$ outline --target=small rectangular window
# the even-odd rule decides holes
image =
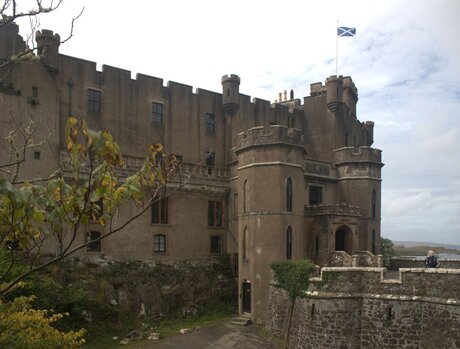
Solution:
[[[168,218],[168,198],[163,198],[159,200],[158,200],[152,204],[151,215],[151,223],[154,224],[168,224],[169,219]]]
[[[161,124],[163,123],[163,104],[154,102],[152,102],[152,115],[151,115],[153,124],[154,123]]]
[[[314,205],[321,204],[322,202],[322,187],[316,186],[310,186],[309,189],[309,203],[310,205]]]
[[[87,252],[101,251],[101,240],[96,240],[99,239],[101,236],[101,232],[91,231],[87,233],[87,238],[86,243],[87,241],[86,248]]]
[[[158,234],[154,236],[154,252],[166,252],[166,236],[162,234]]]
[[[39,160],[41,156],[41,152],[39,151],[35,151],[34,154],[34,159]]]
[[[215,117],[215,115],[210,113],[206,113],[205,116],[205,122],[206,130],[206,134],[210,135],[214,135],[216,130]]]
[[[222,253],[222,237],[220,236],[212,236],[211,239],[211,253]]]
[[[87,101],[88,105],[88,112],[93,113],[100,113],[101,111],[101,99],[102,95],[101,91],[90,89],[88,89]]]
[[[208,201],[208,226],[222,227],[224,226],[223,221],[223,203],[220,201]]]
[[[38,98],[38,87],[34,86],[32,86],[32,95],[31,97],[35,99]]]

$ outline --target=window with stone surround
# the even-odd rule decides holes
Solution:
[[[151,223],[154,224],[167,224],[169,223],[168,214],[168,198],[163,198],[153,203],[151,210]]]
[[[158,124],[163,124],[163,104],[155,102],[152,102],[152,109],[151,114],[152,122]]]
[[[210,113],[206,113],[205,116],[205,124],[206,134],[209,135],[214,135],[216,130],[215,115]]]
[[[88,112],[91,113],[99,114],[101,112],[102,92],[98,90],[90,89],[88,89],[87,94],[87,102]]]
[[[91,232],[87,232],[86,241],[86,250],[89,252],[96,252],[101,251],[101,240],[96,240],[101,237],[101,233],[96,231],[89,231]]]
[[[211,253],[222,253],[222,237],[220,236],[211,236]]]
[[[154,235],[154,252],[166,252],[166,236],[163,234],[158,234]]]
[[[223,227],[223,203],[220,201],[208,201],[208,226],[213,227]]]
[[[314,205],[321,204],[322,202],[322,188],[323,187],[310,185],[309,188],[309,203],[310,205]]]

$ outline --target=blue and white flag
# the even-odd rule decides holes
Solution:
[[[337,30],[338,30],[337,35],[340,37],[344,37],[355,36],[356,34],[356,28],[342,27],[338,27]]]

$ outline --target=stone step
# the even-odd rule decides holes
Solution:
[[[237,316],[232,319],[231,322],[233,324],[242,326],[246,326],[252,323],[252,322],[249,315],[242,314],[242,315]]]

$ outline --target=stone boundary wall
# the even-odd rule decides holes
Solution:
[[[305,297],[296,301],[292,319],[289,348],[293,349],[308,348],[322,349],[331,348],[347,349],[362,348],[389,349],[412,348],[416,349],[449,348],[460,348],[460,270],[450,269],[428,269],[410,268],[402,269],[398,279],[385,279],[386,268],[339,268],[322,268],[321,277],[311,278],[311,285]],[[270,290],[270,297],[266,330],[283,339],[288,321],[289,299],[285,291],[272,284]]]
[[[424,268],[424,259],[411,258],[395,257],[390,258],[390,264],[387,269],[393,270],[397,270],[401,268]],[[438,259],[440,263],[440,268],[460,269],[460,260],[444,259]]]

